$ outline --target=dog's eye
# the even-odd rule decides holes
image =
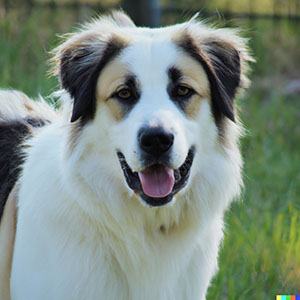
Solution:
[[[125,88],[121,89],[121,90],[117,92],[117,96],[122,99],[129,99],[132,95],[131,91],[128,88]]]
[[[174,91],[175,96],[180,97],[186,97],[190,96],[193,92],[193,90],[185,86],[181,85],[180,85],[176,87]]]

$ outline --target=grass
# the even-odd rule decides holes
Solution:
[[[245,186],[241,201],[233,203],[231,211],[226,214],[227,229],[225,235],[224,245],[221,251],[219,259],[220,271],[215,278],[209,291],[207,299],[275,299],[275,294],[300,294],[300,174],[299,170],[300,162],[300,128],[299,124],[300,104],[297,98],[289,98],[282,96],[277,92],[264,94],[253,87],[241,105],[243,109],[242,115],[245,126],[249,129],[247,137],[242,142],[243,154],[245,158]]]
[[[249,91],[244,99],[238,102],[241,109],[241,117],[248,131],[246,136],[242,141],[242,149],[245,160],[244,173],[245,186],[241,200],[234,203],[225,218],[227,226],[224,242],[219,257],[219,272],[214,279],[208,292],[207,300],[224,299],[241,300],[275,299],[275,294],[300,294],[300,143],[300,105],[299,98],[285,96],[280,86],[270,84],[266,87],[259,84],[262,78],[284,77],[283,81],[290,76],[298,76],[299,66],[299,24],[279,24],[251,23],[249,33],[253,39],[251,44],[257,57],[258,63],[254,70],[253,77],[259,78]],[[80,16],[75,16],[65,11],[58,11],[53,14],[43,10],[33,10],[29,15],[12,12],[8,18],[0,18],[0,87],[21,89],[34,98],[40,93],[45,97],[57,88],[57,79],[46,77],[48,67],[45,62],[49,57],[47,53],[57,42],[56,33],[67,32]],[[280,38],[280,43],[276,42],[275,36]]]

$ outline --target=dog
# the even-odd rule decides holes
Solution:
[[[238,142],[244,130],[237,116],[235,97],[248,86],[247,71],[251,59],[246,41],[237,30],[212,28],[193,18],[189,22],[156,29],[137,27],[124,12],[115,11],[111,15],[99,17],[66,37],[54,51],[53,73],[59,77],[61,88],[58,92],[62,103],[57,111],[43,100],[34,101],[18,91],[0,91],[0,122],[1,202],[4,209],[1,226],[1,245],[6,249],[5,262],[2,254],[2,289],[11,300],[124,299],[129,300],[205,299],[211,279],[217,271],[218,250],[223,236],[223,216],[233,199],[239,195],[242,184],[242,161]]]

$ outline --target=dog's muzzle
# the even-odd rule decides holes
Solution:
[[[163,163],[159,163],[162,158],[158,159],[153,163],[149,163],[142,172],[133,172],[129,166],[123,154],[119,150],[117,153],[127,184],[135,193],[139,195],[146,205],[153,207],[162,206],[166,205],[171,202],[174,197],[187,183],[189,178],[190,172],[194,157],[195,152],[194,147],[191,147],[183,164],[177,169],[172,169]],[[157,149],[151,149],[151,151],[157,151]]]

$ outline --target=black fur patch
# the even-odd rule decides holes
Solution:
[[[240,58],[238,52],[234,49],[232,47],[230,53],[224,49],[221,44],[216,42],[212,42],[207,53],[210,58],[211,63],[213,66],[218,78],[222,84],[222,87],[230,98],[234,99],[236,92],[236,90],[240,83],[241,70],[240,65]]]
[[[30,127],[40,127],[44,125],[45,121],[28,118],[23,120],[17,120],[6,122],[0,122],[0,221],[2,216],[5,205],[9,194],[17,180],[21,170],[25,158],[21,148],[21,145],[24,140],[31,136]]]
[[[210,85],[211,96],[212,100],[212,110],[215,121],[219,129],[221,129],[224,116],[235,122],[234,100],[237,89],[240,83],[240,60],[238,52],[232,48],[229,54],[219,43],[213,42],[209,45],[207,53],[203,53],[195,44],[193,40],[187,35],[185,39],[178,43],[178,46],[183,49],[197,61],[201,64],[207,74]]]
[[[182,72],[177,68],[173,66],[171,67],[170,67],[168,71],[169,83],[167,87],[167,90],[170,97],[175,104],[184,112],[186,112],[186,107],[189,97],[188,97],[184,99],[184,97],[180,98],[179,101],[176,98],[176,93],[174,96],[174,90],[178,83],[182,77]]]
[[[125,81],[124,86],[128,88],[131,93],[131,97],[124,99],[118,97],[118,93],[115,93],[111,96],[114,98],[119,102],[122,107],[122,118],[126,117],[140,98],[141,92],[138,86],[137,79],[136,81],[136,76],[133,74],[128,74]]]
[[[181,71],[177,69],[177,68],[173,66],[174,67],[170,67],[168,71],[168,76],[172,82],[173,84],[174,82],[174,84],[178,82],[178,81],[182,76],[182,75]]]
[[[108,42],[102,56],[98,58],[92,56],[97,56],[93,47],[88,46],[65,53],[61,60],[61,64],[60,75],[62,87],[70,93],[74,100],[73,113],[72,111],[71,123],[81,118],[84,123],[93,118],[96,110],[96,87],[99,74],[109,61],[116,57],[125,46],[122,42],[115,38]]]

